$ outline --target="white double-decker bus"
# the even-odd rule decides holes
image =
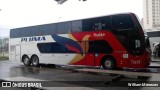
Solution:
[[[123,13],[121,14],[117,14],[111,15],[92,18],[78,20],[63,22],[48,24],[34,26],[19,28],[11,29],[10,34],[9,47],[9,59],[20,63],[24,63],[24,65],[29,66],[31,65],[36,66],[41,63],[50,64],[76,65],[99,66],[103,66],[104,69],[111,69],[127,67],[128,68],[146,68],[149,64],[150,57],[147,51],[146,52],[145,38],[143,30],[135,14],[131,13]]]

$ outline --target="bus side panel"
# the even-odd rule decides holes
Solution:
[[[147,68],[145,67],[149,66],[150,63],[149,60],[150,62],[149,58],[150,60],[149,56],[147,57],[146,57],[148,53],[144,53],[144,54],[140,56],[136,56],[136,57],[127,53],[123,52],[125,53],[119,52],[115,53],[113,55],[116,60],[117,64],[117,67],[126,68]]]
[[[37,55],[39,57],[40,54],[36,45],[38,44],[34,43],[31,43],[25,42],[27,43],[21,43],[21,57],[22,59],[23,55],[27,55],[30,59],[32,55]]]
[[[145,51],[143,54],[144,55],[137,56],[135,57],[134,55],[130,55],[129,58],[129,62],[127,62],[131,65],[127,67],[132,68],[145,68],[149,66],[150,64],[150,57],[148,53],[148,52]]]
[[[19,43],[20,39],[21,38],[16,38],[14,39],[9,39],[9,60],[17,62],[16,57],[16,46],[21,44]],[[17,49],[18,49],[18,48],[17,47]]]
[[[95,66],[100,66],[101,64],[101,62],[102,58],[107,54],[97,54],[99,53],[95,54]]]
[[[9,50],[9,60],[14,61],[15,61],[15,46],[11,46],[10,44],[10,48],[12,48],[12,50]]]
[[[17,62],[17,63],[21,63],[21,49],[20,45],[16,45],[15,48],[15,58]]]
[[[117,67],[126,67],[126,65],[130,64],[127,62],[129,62],[128,58],[128,54],[124,51],[115,51],[113,55],[114,59],[115,57]],[[125,55],[126,55],[126,56],[125,57]]]

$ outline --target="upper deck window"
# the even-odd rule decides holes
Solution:
[[[134,27],[134,23],[130,15],[126,14],[122,15],[116,15],[112,16],[112,28],[115,29],[129,29]]]

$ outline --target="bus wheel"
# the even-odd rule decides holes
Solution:
[[[25,66],[30,66],[31,63],[29,58],[26,54],[25,57],[24,55],[22,59]]]
[[[110,70],[115,69],[116,65],[114,60],[111,58],[104,58],[103,63],[102,61],[102,66],[105,70],[106,69]]]
[[[38,66],[39,64],[39,60],[38,56],[34,55],[33,57],[32,55],[31,61],[33,66]]]

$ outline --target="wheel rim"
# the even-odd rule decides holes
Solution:
[[[108,60],[106,60],[105,65],[108,69],[109,68],[112,66],[112,62]]]
[[[29,62],[29,60],[26,56],[24,59],[24,63],[27,65]]]
[[[33,57],[32,61],[33,65],[37,65],[38,63],[38,58],[37,57]]]

